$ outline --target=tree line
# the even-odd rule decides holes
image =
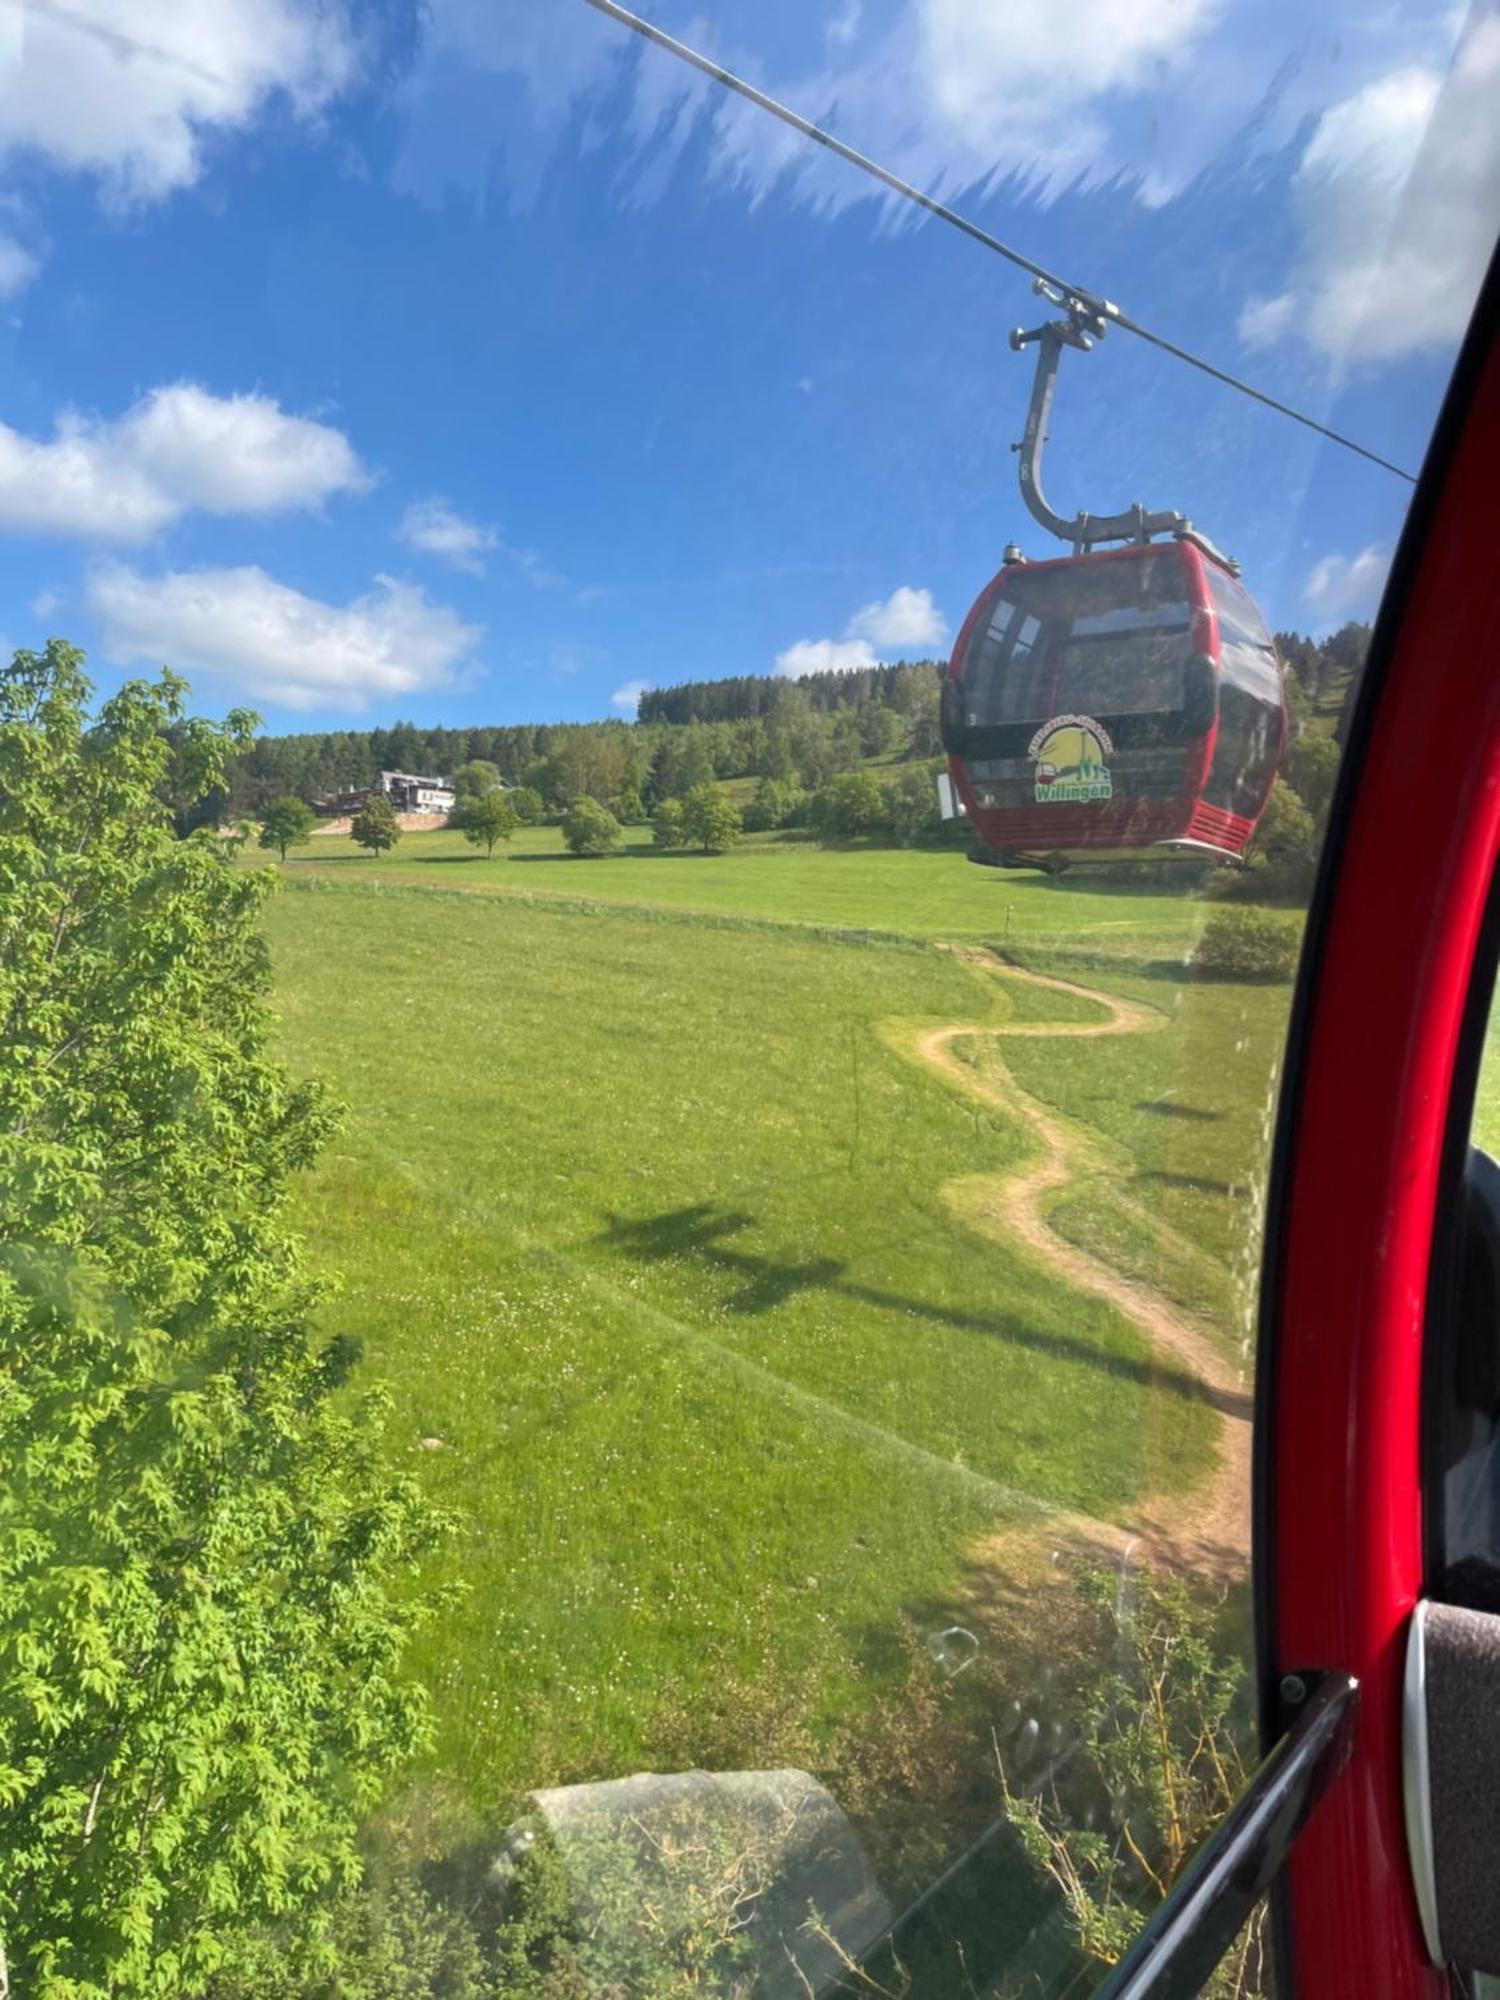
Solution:
[[[623,825],[645,823],[665,804],[730,778],[758,780],[757,806],[745,814],[747,829],[808,825],[827,832],[831,814],[844,832],[887,833],[908,841],[934,829],[916,794],[931,789],[926,770],[941,750],[938,720],[941,666],[921,661],[791,681],[745,676],[689,683],[644,695],[638,721],[424,729],[406,721],[384,728],[259,737],[230,756],[222,786],[179,805],[180,830],[209,818],[229,822],[372,786],[382,768],[453,774],[481,770],[512,791],[519,821],[561,819],[582,800],[593,801]],[[1353,622],[1322,641],[1288,630],[1276,635],[1285,669],[1291,743],[1342,729],[1340,713],[1368,645],[1369,627]],[[1289,811],[1291,795],[1319,788],[1304,772],[1302,785],[1282,779],[1267,835],[1280,853],[1290,843],[1309,849],[1315,832]],[[895,811],[878,811],[876,795],[836,789],[835,782],[866,771],[873,760],[923,774],[886,801]]]
[[[912,663],[877,664],[851,672],[824,671],[789,680],[763,676],[744,675],[682,683],[668,688],[646,690],[639,701],[637,719],[642,723],[665,722],[682,725],[693,722],[737,721],[774,716],[789,699],[792,687],[802,690],[815,712],[834,714],[844,709],[886,706],[905,713],[922,698],[926,682],[945,671],[946,662],[929,660]]]
[[[664,798],[682,797],[704,782],[740,777],[770,777],[811,789],[872,757],[937,754],[940,666],[929,662],[878,668],[849,675],[815,675],[796,682],[742,678],[663,691],[661,698],[645,696],[640,720],[574,724],[524,724],[467,728],[423,727],[407,722],[364,731],[340,730],[259,737],[231,760],[226,789],[203,806],[227,819],[261,815],[272,802],[290,796],[314,800],[371,787],[384,769],[448,774],[476,761],[494,766],[504,784],[535,790],[549,813],[561,813],[582,796],[610,805],[636,797],[652,808]]]

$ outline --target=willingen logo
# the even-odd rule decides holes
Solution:
[[[1035,800],[1040,803],[1070,803],[1105,800],[1112,798],[1112,778],[1106,759],[1113,755],[1114,746],[1107,730],[1091,716],[1067,714],[1052,718],[1036,732],[1027,750],[1034,762]]]

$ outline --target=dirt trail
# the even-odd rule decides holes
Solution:
[[[986,1025],[963,1021],[924,1031],[905,1048],[964,1092],[1023,1121],[1041,1151],[1014,1168],[994,1175],[961,1177],[943,1191],[960,1218],[983,1233],[1018,1242],[1046,1261],[1048,1272],[1109,1303],[1145,1333],[1157,1354],[1195,1380],[1222,1417],[1218,1464],[1207,1492],[1143,1498],[1128,1524],[1110,1524],[1079,1513],[1052,1519],[1047,1526],[1050,1540],[1068,1539],[1117,1552],[1138,1538],[1145,1552],[1171,1567],[1228,1578],[1242,1573],[1248,1562],[1250,1517],[1251,1399],[1233,1364],[1203,1330],[1145,1283],[1128,1278],[1059,1235],[1047,1221],[1043,1206],[1086,1163],[1098,1168],[1100,1152],[1083,1132],[1019,1086],[999,1050],[1005,1039],[1096,1038],[1160,1031],[1167,1023],[1155,1011],[1085,986],[1022,969],[977,949],[956,953],[977,968],[1015,982],[1083,998],[1106,1011],[1102,1021]],[[981,1040],[993,1043],[991,1061],[983,1075],[958,1057],[953,1044]],[[1169,1227],[1138,1211],[1165,1241],[1176,1237]]]

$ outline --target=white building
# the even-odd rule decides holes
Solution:
[[[456,796],[450,779],[390,771],[380,771],[376,788],[390,799],[393,807],[400,812],[446,815],[456,803]]]

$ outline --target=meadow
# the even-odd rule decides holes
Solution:
[[[321,1266],[345,1278],[328,1323],[356,1336],[394,1398],[392,1448],[462,1520],[448,1568],[467,1594],[427,1639],[419,1667],[435,1691],[439,1734],[429,1768],[453,1810],[494,1828],[532,1787],[694,1762],[766,1761],[767,1716],[823,1736],[903,1686],[933,1635],[962,1624],[992,1650],[985,1687],[1034,1696],[1052,1637],[1027,1597],[1070,1521],[1132,1522],[1146,1503],[1190,1516],[1220,1464],[1222,1414],[1124,1313],[1059,1278],[1046,1257],[966,1218],[953,1185],[1023,1168],[1036,1145],[1025,1124],[912,1059],[925,1029],[972,1023],[977,1077],[998,1049],[1023,1091],[1094,1135],[1097,1168],[1050,1198],[1056,1233],[1193,1312],[1231,1355],[1238,1351],[1271,1077],[1290,990],[1184,980],[1203,905],[1180,895],[977,870],[958,854],[751,842],[729,856],[559,860],[550,828],[486,865],[452,835],[415,835],[377,863],[323,840],[293,857],[267,919],[286,1056],[328,1078],[349,1115],[305,1188],[298,1216]],[[1157,1031],[1108,1041],[987,1038],[996,1027],[1088,1021],[1097,1002],[1020,983],[975,960],[978,942],[1144,1006]]]
[[[721,857],[653,847],[648,827],[630,827],[617,854],[590,860],[571,856],[556,826],[522,829],[489,860],[454,831],[407,832],[394,850],[375,861],[343,835],[321,834],[291,853],[286,871],[291,878],[309,874],[555,900],[580,900],[930,937],[993,937],[997,939],[1186,941],[1201,921],[1201,907],[1158,885],[1100,890],[1099,878],[1081,874],[1059,879],[967,865],[959,848],[820,847],[811,839],[755,834]]]

